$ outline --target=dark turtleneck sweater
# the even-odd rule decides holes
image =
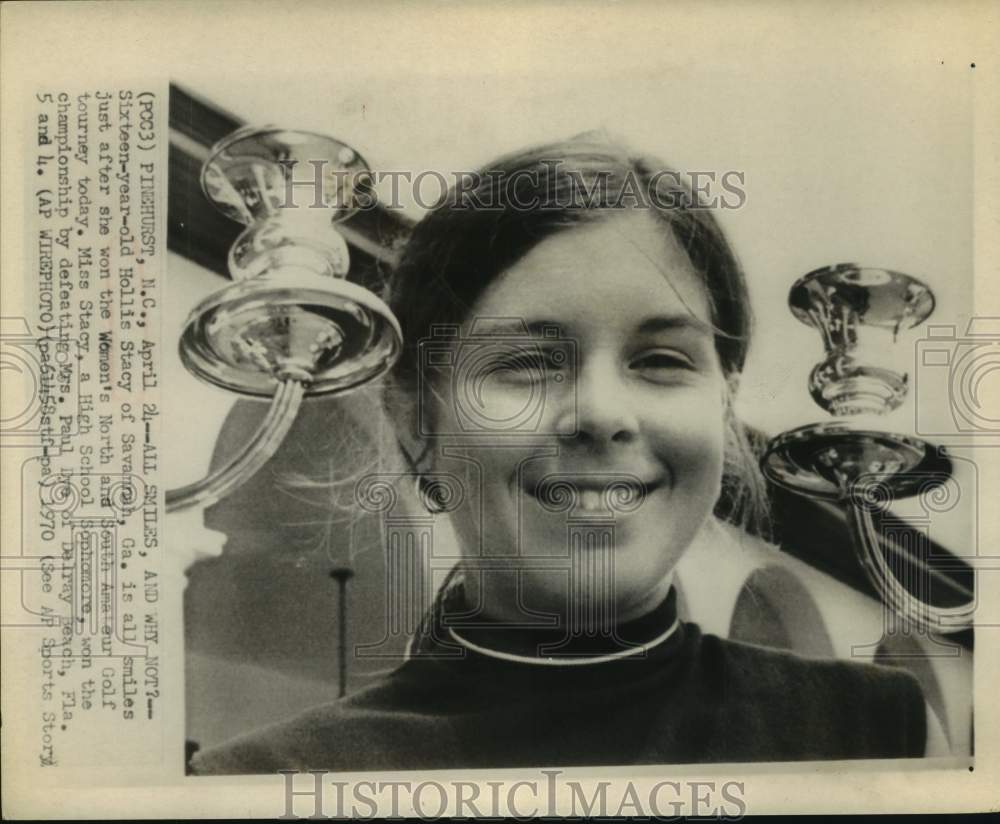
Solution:
[[[617,627],[614,639],[577,638],[557,651],[545,646],[562,641],[554,631],[507,630],[493,626],[454,628],[464,640],[488,651],[538,649],[555,664],[497,658],[458,643],[449,630],[446,605],[432,613],[411,659],[367,689],[195,755],[191,765],[196,774],[270,773],[283,769],[342,771],[779,761],[922,757],[926,738],[925,703],[916,679],[897,669],[845,661],[805,659],[790,653],[704,635],[696,624],[678,622],[673,591],[654,612]],[[667,638],[644,650],[639,646],[662,638]]]

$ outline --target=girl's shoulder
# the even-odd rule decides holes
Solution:
[[[407,702],[398,669],[369,687],[342,699],[317,706],[288,719],[259,728],[222,744],[196,753],[189,764],[192,774],[273,774],[280,770],[304,770],[316,768],[317,754],[322,754],[323,768],[331,770],[358,769],[358,754],[363,752],[367,770],[385,768],[407,758],[405,750],[408,739],[423,748],[441,732],[429,715],[407,711]],[[405,724],[411,735],[400,737],[400,724]]]
[[[805,759],[811,749],[815,758],[877,758],[922,757],[927,735],[926,701],[917,678],[903,668],[852,660],[804,657],[793,652],[707,635],[700,637],[694,682],[723,696],[718,708],[734,720],[734,725],[751,731],[773,729],[776,724],[794,728]]]

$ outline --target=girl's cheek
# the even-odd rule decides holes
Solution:
[[[703,455],[706,447],[716,447],[721,453],[725,431],[725,411],[719,396],[713,392],[691,392],[682,397],[675,395],[667,402],[647,406],[644,416],[645,429],[656,441],[665,446],[671,445],[682,452],[689,450]]]

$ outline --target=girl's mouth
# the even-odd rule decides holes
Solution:
[[[587,515],[619,515],[628,513],[640,508],[648,496],[662,485],[662,478],[645,481],[628,473],[603,473],[588,475],[576,475],[553,473],[526,484],[523,488],[525,493],[536,500],[544,508],[553,512],[570,512]]]

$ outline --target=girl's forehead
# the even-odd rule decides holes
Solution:
[[[546,317],[568,328],[583,327],[593,324],[625,329],[653,316],[689,316],[708,325],[711,321],[710,305],[704,282],[666,223],[639,210],[629,210],[567,228],[541,241],[490,284],[473,307],[472,317],[514,316],[526,319]]]

